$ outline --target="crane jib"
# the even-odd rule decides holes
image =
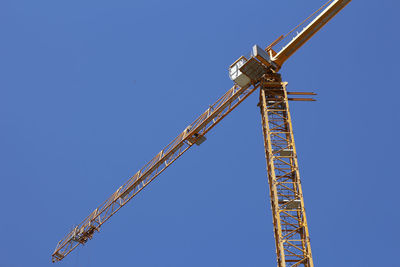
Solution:
[[[196,141],[200,139],[243,101],[257,89],[258,85],[243,87],[235,85],[211,106],[168,145],[161,151],[148,163],[115,192],[101,205],[90,214],[87,218],[64,237],[58,244],[52,256],[52,262],[60,261],[78,246],[85,243],[92,238],[95,232],[113,215],[160,174],[193,145]]]

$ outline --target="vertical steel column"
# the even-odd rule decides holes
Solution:
[[[271,204],[273,219],[278,267],[298,266],[313,267],[313,263],[311,251],[309,234],[305,212],[296,152],[286,89],[286,82],[281,82],[280,74],[275,74],[261,81],[260,100],[259,104],[261,111],[264,142],[267,165]]]

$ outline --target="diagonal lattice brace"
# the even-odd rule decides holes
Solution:
[[[276,246],[278,267],[292,267],[296,266],[313,267],[308,228],[305,213],[304,203],[299,174],[297,158],[289,109],[286,88],[287,83],[281,82],[279,75],[272,75],[261,82],[259,106],[261,113],[268,177],[270,192],[271,205],[273,216],[274,231]]]

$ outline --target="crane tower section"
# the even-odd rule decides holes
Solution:
[[[260,89],[260,100],[259,105],[262,118],[262,126],[266,158],[271,206],[274,229],[278,267],[297,266],[312,267],[313,263],[310,244],[310,240],[305,211],[300,179],[297,157],[289,108],[286,87],[287,83],[281,82],[279,73],[269,76],[269,79],[264,78],[261,82]]]

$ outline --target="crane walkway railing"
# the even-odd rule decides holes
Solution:
[[[52,261],[55,262],[61,260],[79,245],[86,243],[103,224],[122,207],[176,160],[194,144],[199,144],[199,140],[204,140],[204,135],[209,131],[220,121],[245,99],[259,87],[259,85],[253,85],[245,87],[240,87],[235,85],[211,106],[170,143],[142,168],[137,172],[124,184],[86,218],[63,238],[58,244],[52,256]]]
[[[292,40],[304,30],[307,25],[305,24],[308,23],[313,19],[317,17],[322,11],[323,13],[323,9],[334,1],[335,0],[328,0],[326,3],[313,13],[294,28],[289,32],[285,35],[280,36],[280,37],[271,44],[265,48],[267,51],[275,47],[275,49],[274,49],[276,52],[281,51],[284,47],[288,45],[288,43]],[[277,47],[280,43],[281,45],[282,46],[278,47]],[[306,26],[302,28],[301,29],[302,26]]]

